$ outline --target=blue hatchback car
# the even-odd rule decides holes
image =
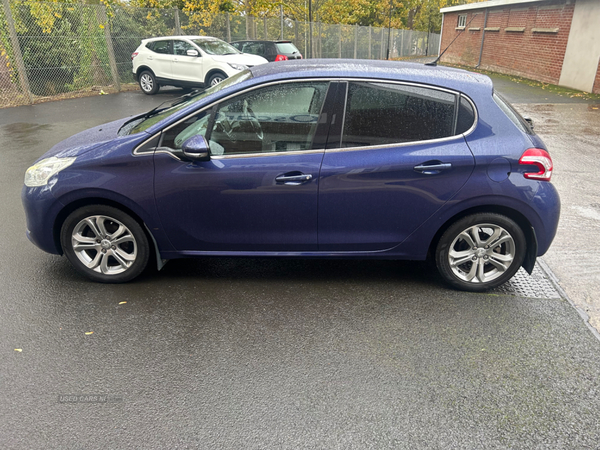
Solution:
[[[386,61],[304,60],[252,67],[204,91],[190,93],[166,107],[159,107],[143,115],[122,119],[85,131],[58,144],[27,170],[22,196],[27,218],[27,235],[34,244],[51,254],[64,254],[79,272],[98,282],[124,282],[135,278],[151,262],[160,268],[169,259],[207,255],[269,257],[365,258],[434,261],[442,277],[455,288],[479,292],[507,282],[522,265],[530,273],[537,257],[547,252],[556,232],[560,209],[559,196],[550,181],[553,165],[545,146],[529,125],[494,89],[489,77],[456,69]]]

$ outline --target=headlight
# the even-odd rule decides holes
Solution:
[[[40,161],[27,169],[24,181],[25,186],[30,187],[37,187],[46,185],[51,177],[72,164],[76,159],[76,157],[60,158],[52,157]]]
[[[228,63],[233,69],[238,70],[243,70],[247,69],[247,66],[242,64],[230,63]]]

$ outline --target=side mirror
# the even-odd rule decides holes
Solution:
[[[184,157],[190,160],[197,161],[206,161],[210,160],[210,153],[209,146],[204,136],[196,135],[191,137],[184,142],[182,146],[182,150]]]
[[[198,57],[199,55],[198,51],[193,49],[191,49],[186,51],[187,56],[191,56]]]

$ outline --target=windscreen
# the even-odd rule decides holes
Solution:
[[[195,39],[191,42],[193,42],[201,48],[205,52],[210,55],[220,55],[237,54],[242,53],[231,45],[221,40],[216,39],[212,40]]]

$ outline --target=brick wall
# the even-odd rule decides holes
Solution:
[[[549,1],[530,4],[525,3],[489,8],[482,58],[480,68],[508,74],[512,74],[549,83],[558,84],[568,39],[574,8],[574,0],[547,0]],[[444,55],[441,61],[475,67],[478,63],[485,16],[485,9],[446,13],[444,17],[441,48],[442,52],[457,35],[461,34]],[[458,16],[462,14],[467,14],[465,30],[457,30]]]

